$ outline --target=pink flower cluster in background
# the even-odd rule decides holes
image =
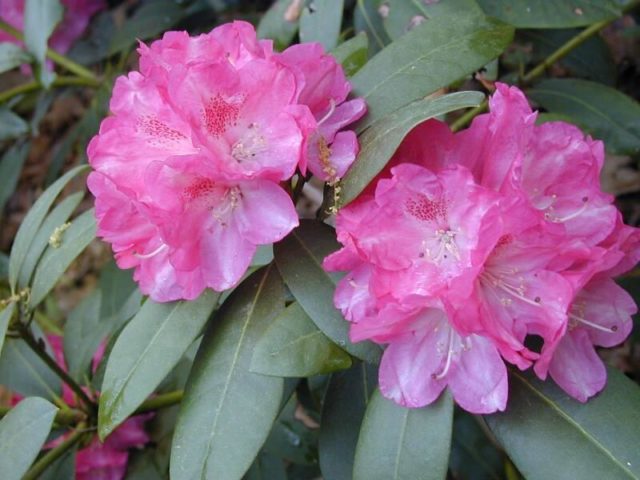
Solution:
[[[79,449],[76,454],[76,480],[122,480],[126,473],[130,449],[139,449],[151,441],[143,426],[154,414],[147,414],[131,417],[121,424],[102,444],[97,437],[92,440],[90,444]],[[48,334],[47,339],[53,350],[57,363],[66,370],[66,363],[64,358],[62,337]],[[66,404],[72,407],[76,405],[75,393],[63,382],[63,399]],[[96,369],[104,355],[105,343],[103,342],[93,356],[92,369]],[[64,440],[64,436],[56,439],[48,444],[45,448],[53,448]],[[17,404],[22,398],[14,394],[13,403]]]
[[[140,70],[117,79],[110,105],[112,115],[102,122],[99,134],[91,141],[87,152],[94,171],[87,182],[96,199],[98,235],[111,244],[120,268],[135,268],[134,276],[142,291],[157,301],[196,298],[207,286],[219,291],[235,286],[248,268],[257,246],[278,241],[299,224],[294,204],[280,183],[289,180],[298,168],[304,175],[307,170],[329,183],[341,177],[353,161],[359,148],[354,132],[340,130],[363,115],[366,109],[363,99],[344,101],[351,89],[339,64],[317,44],[294,45],[281,53],[274,53],[271,41],[257,39],[252,25],[235,21],[193,38],[185,32],[167,32],[160,41],[140,46]]]
[[[82,36],[88,25],[91,17],[101,10],[105,9],[107,5],[105,0],[60,0],[65,9],[64,17],[49,39],[49,47],[61,53],[67,52],[75,40]],[[20,31],[24,31],[24,18],[25,0],[0,0],[0,19],[1,19]],[[0,31],[0,42],[21,43],[6,32]]]
[[[447,385],[459,405],[470,412],[487,413],[505,409],[508,393],[505,360],[523,370],[531,367],[542,380],[549,374],[572,397],[584,401],[605,387],[606,370],[594,347],[617,345],[629,335],[636,306],[631,297],[611,279],[633,267],[640,256],[640,232],[624,225],[611,197],[600,190],[599,175],[604,158],[603,143],[587,138],[576,128],[560,121],[535,126],[536,117],[519,89],[500,84],[490,103],[491,113],[477,117],[469,129],[454,135],[445,124],[431,120],[414,129],[399,148],[386,171],[356,201],[341,210],[337,218],[337,235],[344,248],[325,259],[325,269],[346,272],[335,293],[335,304],[351,323],[352,341],[368,339],[387,345],[380,367],[379,383],[382,394],[404,406],[417,407],[432,403]]]

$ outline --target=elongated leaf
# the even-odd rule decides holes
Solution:
[[[47,437],[58,409],[52,404],[41,398],[34,397],[25,399],[21,402],[0,421],[0,477],[4,480],[19,480],[27,470],[38,454]]]
[[[353,76],[367,61],[368,56],[367,52],[368,46],[368,36],[363,32],[337,46],[331,53],[342,66],[346,75],[349,77]]]
[[[596,138],[603,140],[608,151],[623,154],[633,154],[640,151],[640,104],[628,96],[614,89],[595,82],[575,79],[550,79],[542,82],[528,92],[529,97],[551,112],[565,115],[575,120]]]
[[[0,45],[0,73],[10,70],[24,63],[28,63],[31,59],[30,55],[18,45],[8,42],[2,42]]]
[[[77,192],[67,197],[56,206],[47,217],[33,239],[28,256],[26,257],[19,274],[18,285],[20,288],[27,286],[32,276],[38,262],[42,254],[47,247],[49,240],[55,229],[65,223],[79,204],[84,196],[84,192]]]
[[[2,179],[2,183],[0,191],[0,211],[3,210],[6,202],[15,191],[23,166],[29,152],[31,145],[29,142],[17,142],[6,151],[0,160],[0,179]]]
[[[0,311],[0,353],[2,352],[2,348],[4,344],[5,337],[9,323],[15,310],[15,303],[10,303]]]
[[[0,253],[0,279],[4,279],[8,278],[9,259],[7,255],[1,252]]]
[[[300,40],[303,42],[320,42],[324,47],[328,51],[336,47],[341,28],[342,18],[344,6],[344,0],[312,0],[303,11],[300,20]]]
[[[158,304],[148,300],[137,314],[122,331],[109,355],[100,397],[98,421],[98,431],[101,438],[105,438],[139,406],[154,390],[179,361],[184,353],[200,333],[203,326],[216,305],[219,294],[208,289],[197,300]]]
[[[46,468],[46,469],[38,478],[38,480],[76,480],[76,471],[75,466],[76,460],[77,446],[67,451],[58,459]]]
[[[603,20],[614,18],[622,13],[619,9],[620,3],[616,0],[555,0],[551,1],[545,0],[477,0],[487,14],[502,20],[518,28],[564,28],[584,26]]]
[[[277,270],[272,264],[255,272],[235,290],[209,325],[197,354],[186,388],[174,436],[170,465],[170,475],[173,480],[200,479],[240,479],[252,463],[278,414],[283,388],[283,379],[250,373],[249,366],[255,345],[265,328],[284,307],[284,288]]]
[[[419,409],[404,408],[385,398],[377,390],[368,405],[360,433],[356,451],[353,480],[442,480],[446,478],[450,448],[453,414],[453,401],[447,391],[433,404]]]
[[[469,480],[499,480],[503,478],[505,454],[497,448],[493,442],[489,440],[486,434],[480,426],[482,419],[474,418],[474,416],[460,409],[455,412],[450,460],[450,470],[454,478]]]
[[[530,480],[543,479],[633,479],[640,478],[640,432],[637,427],[640,416],[640,388],[618,371],[610,368],[607,388],[597,396],[582,404],[572,399],[551,381],[541,382],[529,375],[513,371],[510,377],[510,389],[508,406],[505,412],[485,417],[491,429],[521,472]]]
[[[22,339],[6,338],[0,357],[0,385],[23,396],[41,396],[52,400],[60,396],[62,384],[59,378],[50,369],[27,345]],[[35,325],[31,325],[37,339],[45,344],[48,353],[53,357],[53,352],[40,329]]]
[[[29,132],[29,125],[22,118],[6,107],[0,106],[0,125],[4,126],[0,130],[0,142],[13,139]]]
[[[435,2],[396,0],[390,0],[386,2],[388,7],[383,18],[383,24],[386,31],[391,38],[395,40],[423,23],[434,19],[440,16],[463,11],[468,13],[473,12],[481,13],[482,11],[475,0],[451,0]]]
[[[325,257],[339,248],[332,228],[320,222],[303,220],[298,228],[283,240],[273,246],[276,263],[287,285],[300,305],[322,332],[350,354],[372,363],[378,363],[381,351],[378,346],[370,342],[351,343],[348,334],[349,325],[332,303],[337,277],[324,271],[321,264]]]
[[[297,5],[290,0],[276,0],[266,13],[262,17],[257,28],[257,34],[258,38],[268,38],[273,40],[278,49],[283,49],[290,45],[298,30],[302,4]]]
[[[425,97],[480,68],[499,55],[511,41],[513,36],[513,28],[498,21],[473,13],[453,12],[440,16],[437,22],[425,22],[394,42],[369,61],[352,79],[355,95],[365,97],[368,107],[368,114],[359,124],[360,130],[412,101]]]
[[[417,125],[431,118],[459,109],[478,105],[484,97],[480,92],[458,92],[436,98],[417,101],[378,121],[360,137],[361,150],[356,160],[343,180],[340,201],[341,205],[345,205],[354,199],[375,177],[385,166],[406,135]]]
[[[320,331],[298,303],[293,303],[280,315],[273,322],[265,332],[256,345],[250,367],[251,371],[262,374],[286,377],[303,377],[326,373],[347,368],[351,365],[351,357],[333,343]]]
[[[64,187],[78,174],[88,169],[88,166],[79,166],[69,171],[54,183],[41,195],[27,214],[18,231],[14,240],[10,256],[9,273],[10,288],[15,289],[17,282],[19,273],[26,258],[29,253],[32,242],[35,236],[46,216],[51,206]]]
[[[47,67],[45,60],[48,39],[53,32],[57,24],[62,20],[64,12],[63,8],[59,0],[26,0],[24,8],[24,42],[27,48],[33,55],[36,61],[36,73],[43,85],[47,87],[51,84],[55,76]]]
[[[382,4],[382,0],[357,0],[356,8],[354,12],[354,25],[356,32],[361,32],[366,34],[369,39],[369,56],[373,56],[391,42],[391,40],[385,30],[383,24],[383,18],[380,14],[380,8]]]
[[[266,453],[261,453],[256,459],[247,473],[244,478],[244,480],[287,480],[287,475],[283,461],[279,458],[273,455]]]
[[[96,231],[95,215],[93,209],[82,214],[72,221],[70,226],[64,231],[59,247],[50,245],[44,253],[35,271],[30,298],[30,305],[32,309],[38,305],[55,285],[60,277],[77,256],[84,250],[95,237]]]
[[[350,480],[352,476],[357,441],[362,422],[370,397],[377,385],[377,369],[373,366],[358,362],[349,370],[332,374],[324,399],[320,424],[319,447],[319,458],[324,480]]]

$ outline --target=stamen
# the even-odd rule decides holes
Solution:
[[[151,258],[168,248],[169,247],[165,244],[161,244],[160,246],[153,251],[149,253],[145,254],[141,254],[134,252],[133,255],[138,258],[141,259],[146,259]]]
[[[450,368],[453,354],[453,342],[454,338],[453,329],[449,327],[447,346],[447,355],[443,369],[439,374],[432,374],[432,378],[436,380],[440,380],[446,376]]]
[[[575,212],[564,217],[551,217],[552,222],[561,223],[574,219],[583,213],[587,209],[589,197],[583,197],[582,200],[583,204],[580,209]]]
[[[322,118],[322,119],[317,122],[317,126],[319,127],[321,125],[332,116],[335,111],[336,107],[336,103],[335,103],[334,99],[330,99],[330,105],[329,110]]]
[[[609,328],[596,324],[576,315],[570,313],[568,317],[576,322],[581,323],[587,326],[606,333],[612,333],[617,331],[619,327],[615,326],[615,325]]]
[[[486,277],[494,286],[499,288],[505,292],[518,299],[528,304],[536,307],[540,307],[541,301],[540,297],[536,297],[532,300],[524,296],[525,292],[524,285],[521,284],[518,288],[508,283],[489,272],[486,271],[482,273],[482,276]],[[501,302],[504,304],[506,302]]]

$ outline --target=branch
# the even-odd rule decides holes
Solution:
[[[41,84],[35,80],[30,82],[22,84],[7,90],[0,92],[0,104],[7,101],[16,96],[38,90],[43,88]],[[95,88],[99,88],[100,82],[81,77],[65,76],[55,78],[52,84],[53,87],[76,86],[85,86]]]
[[[70,449],[81,440],[81,438],[88,432],[80,427],[69,436],[69,437],[56,447],[50,450],[36,462],[22,478],[22,480],[35,480],[53,463],[65,454]]]
[[[182,401],[184,394],[185,393],[181,390],[171,392],[157,395],[145,401],[134,411],[134,415],[145,413],[159,409],[169,407],[177,404]]]
[[[80,410],[69,408],[68,407],[59,409],[54,419],[54,423],[59,426],[68,426],[75,425],[87,419],[86,413]],[[0,418],[4,417],[7,414],[15,407],[0,407]]]

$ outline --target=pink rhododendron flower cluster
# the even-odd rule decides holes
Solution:
[[[89,445],[81,448],[77,451],[75,464],[76,474],[76,480],[122,480],[126,473],[130,450],[144,447],[151,440],[143,426],[154,414],[145,414],[129,418],[121,425],[102,443],[95,437]],[[67,366],[64,358],[62,337],[48,334],[47,338],[53,350],[57,363],[66,370]],[[63,401],[70,406],[74,406],[76,402],[74,392],[63,382]],[[106,344],[103,342],[93,356],[92,369],[96,369],[103,357]],[[53,448],[63,441],[65,437],[59,437],[48,444],[45,448]],[[21,397],[15,394],[12,400],[14,404],[18,403]]]
[[[308,169],[325,181],[334,181],[343,175],[357,155],[358,145],[354,132],[340,130],[366,113],[363,99],[344,101],[351,89],[340,66],[317,44],[294,45],[281,53],[274,53],[271,41],[257,39],[252,25],[235,21],[193,38],[185,32],[167,32],[160,41],[140,46],[140,70],[117,79],[110,105],[112,116],[103,121],[98,135],[91,142],[87,152],[94,171],[87,182],[96,199],[99,236],[111,243],[120,268],[135,268],[134,276],[143,291],[157,301],[195,298],[207,287],[220,291],[236,285],[248,268],[257,246],[278,241],[299,224],[294,204],[279,183],[290,179],[298,167],[304,175]]]
[[[49,40],[49,47],[61,53],[66,53],[77,38],[81,37],[88,25],[91,17],[101,10],[105,9],[107,5],[105,0],[60,0],[65,9],[65,13],[62,20],[57,26]],[[24,31],[24,18],[25,0],[0,0],[0,19],[1,19],[20,31]],[[5,32],[0,31],[0,42],[20,43],[17,39]]]
[[[535,126],[536,117],[520,90],[500,84],[490,103],[491,113],[477,117],[469,129],[454,135],[445,124],[431,120],[414,129],[399,148],[385,173],[354,202],[339,212],[336,232],[343,248],[325,259],[325,269],[348,271],[336,290],[335,303],[351,323],[352,341],[368,339],[387,344],[379,370],[379,387],[385,396],[405,406],[417,407],[432,403],[447,385],[458,404],[470,412],[487,413],[505,409],[508,394],[505,360],[523,370],[531,366],[542,380],[549,374],[571,396],[582,402],[604,388],[607,372],[594,347],[617,345],[628,336],[636,307],[630,296],[611,279],[633,267],[640,256],[640,230],[624,225],[612,199],[600,190],[599,175],[604,159],[603,146],[567,123],[555,122]],[[537,339],[542,348],[531,347],[530,339]]]

